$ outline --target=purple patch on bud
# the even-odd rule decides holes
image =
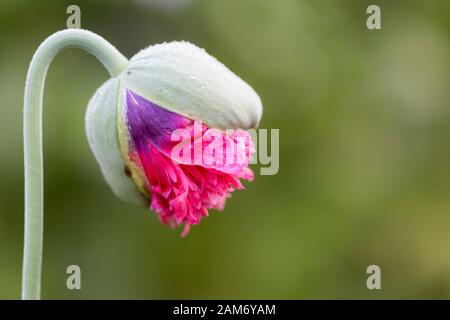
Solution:
[[[126,90],[126,109],[127,125],[131,136],[132,142],[131,148],[139,152],[143,152],[144,150],[148,150],[147,145],[150,143],[160,150],[171,144],[171,135],[174,130],[184,128],[191,123],[191,120],[185,118],[175,113],[166,110],[136,94],[129,90]]]

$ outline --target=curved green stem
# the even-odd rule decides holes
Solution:
[[[47,70],[54,57],[65,48],[79,48],[87,51],[95,56],[108,70],[112,77],[117,77],[127,64],[127,59],[113,46],[103,38],[89,31],[76,29],[68,29],[54,34],[47,38],[39,47],[33,57],[29,67],[25,86],[24,107],[24,153],[25,175],[25,219],[22,294],[22,299],[40,299],[40,293],[43,234],[43,158],[42,135],[42,109],[44,86]]]

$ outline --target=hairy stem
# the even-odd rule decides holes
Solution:
[[[24,106],[24,154],[25,176],[25,219],[22,292],[22,299],[40,299],[43,237],[43,161],[42,128],[42,117],[44,84],[48,68],[54,57],[65,48],[80,48],[94,55],[107,69],[112,77],[118,76],[127,63],[127,59],[113,46],[103,38],[89,31],[76,29],[68,29],[54,34],[47,38],[39,47],[33,57],[28,70],[25,87]]]

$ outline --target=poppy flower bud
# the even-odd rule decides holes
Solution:
[[[253,141],[245,129],[257,127],[262,114],[261,99],[250,86],[204,50],[188,42],[171,42],[151,46],[141,51],[132,58],[119,76],[109,80],[101,86],[90,100],[86,116],[86,127],[89,143],[100,166],[105,179],[117,196],[126,201],[138,204],[149,204],[163,222],[175,226],[185,224],[183,235],[188,233],[190,225],[199,223],[201,219],[208,214],[208,209],[223,209],[226,199],[233,190],[243,188],[239,178],[251,180],[254,174],[248,167],[249,158],[254,151]],[[181,136],[185,147],[180,149]],[[234,129],[230,134],[226,129]]]

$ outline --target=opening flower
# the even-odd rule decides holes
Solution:
[[[189,42],[171,42],[151,46],[134,56],[120,75],[107,81],[95,94],[89,103],[86,119],[87,136],[92,149],[101,167],[104,176],[114,192],[123,200],[147,205],[157,213],[163,223],[173,226],[184,225],[183,236],[188,233],[191,225],[198,224],[202,218],[208,215],[208,209],[222,210],[230,193],[243,187],[240,179],[253,180],[253,174],[248,165],[254,147],[250,134],[244,130],[258,126],[262,112],[262,105],[259,97],[252,88],[213,57]]]
[[[24,136],[25,204],[22,299],[40,299],[43,241],[44,211],[42,118],[44,87],[47,70],[54,57],[65,48],[80,48],[94,55],[106,68],[111,76],[96,92],[89,102],[86,115],[86,127],[88,140],[105,179],[115,194],[127,201],[149,206],[156,211],[163,222],[173,225],[184,224],[183,236],[187,234],[191,225],[196,224],[208,213],[208,209],[222,209],[226,199],[233,190],[243,188],[240,179],[252,180],[252,173],[248,166],[248,160],[254,149],[250,136],[244,130],[258,125],[262,112],[262,105],[259,97],[251,87],[205,51],[187,42],[171,42],[148,47],[137,54],[129,62],[115,47],[98,35],[87,30],[67,29],[49,36],[39,47],[34,54],[27,73],[24,98]],[[231,133],[226,129],[238,129]]]

